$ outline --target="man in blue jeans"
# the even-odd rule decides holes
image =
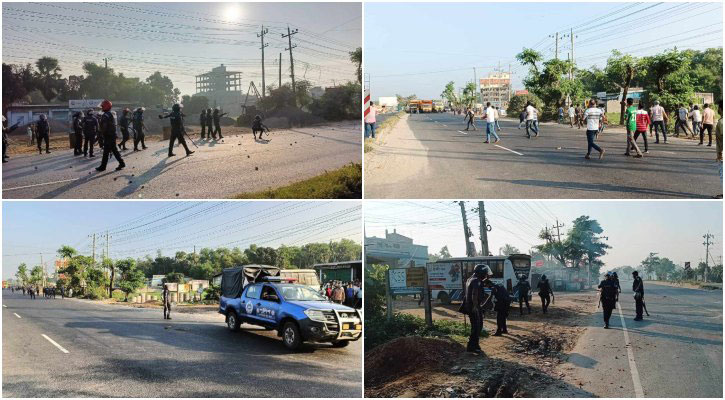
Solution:
[[[486,118],[486,140],[484,143],[490,143],[490,135],[494,136],[496,140],[494,143],[498,142],[500,139],[496,132],[495,124],[496,122],[496,110],[492,107],[490,102],[487,102],[486,107],[485,114],[484,118]]]
[[[597,108],[595,100],[590,100],[589,107],[585,110],[583,118],[586,122],[587,128],[586,132],[588,145],[588,149],[585,158],[590,159],[591,150],[594,149],[600,152],[599,159],[603,158],[605,150],[599,147],[594,141],[599,129],[601,118],[606,125],[606,116],[601,109]]]
[[[374,106],[374,102],[371,100],[368,114],[364,117],[365,127],[365,133],[366,137],[370,137],[374,139],[375,137],[376,110]],[[367,133],[370,132],[370,134]]]

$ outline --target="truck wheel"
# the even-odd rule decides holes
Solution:
[[[239,330],[241,322],[238,317],[236,313],[237,312],[231,311],[227,314],[227,326],[229,330],[234,331],[234,332]]]
[[[284,344],[288,349],[292,350],[296,350],[301,345],[302,339],[299,330],[295,322],[289,321],[284,324],[282,331],[282,336]]]
[[[439,292],[438,298],[442,304],[447,305],[451,304],[451,300],[449,295],[445,292],[441,292],[440,294]]]
[[[332,342],[332,346],[336,348],[342,348],[348,346],[348,344],[351,342],[347,340],[343,340],[341,341],[336,341]]]

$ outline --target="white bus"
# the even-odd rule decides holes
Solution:
[[[465,283],[472,273],[477,264],[484,264],[489,266],[493,274],[491,280],[506,287],[513,300],[518,301],[518,292],[515,287],[521,274],[525,275],[526,279],[531,283],[531,256],[523,254],[513,254],[513,255],[469,257],[462,257],[442,259],[435,262],[427,263],[428,279],[432,299],[437,299],[444,304],[448,304],[452,301],[462,301]],[[529,301],[532,296],[529,292]]]

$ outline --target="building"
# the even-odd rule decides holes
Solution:
[[[355,260],[353,261],[349,261],[330,263],[317,264],[313,265],[313,269],[318,273],[320,283],[323,284],[333,280],[337,280],[345,282],[358,280],[362,282],[362,260]]]
[[[196,95],[203,96],[209,99],[209,107],[218,107],[225,112],[228,112],[230,117],[237,117],[241,112],[241,106],[243,101],[241,72],[227,71],[226,67],[222,63],[219,67],[213,68],[210,72],[196,76]]]
[[[374,264],[386,264],[392,267],[408,267],[412,264],[416,266],[424,266],[428,261],[428,253],[427,246],[419,245],[413,243],[413,239],[397,233],[395,229],[390,234],[386,228],[385,238],[374,237],[365,237],[365,258],[366,268],[370,267]]]
[[[521,89],[523,90],[516,90],[514,93],[514,95],[518,96],[527,95],[529,94],[529,91],[525,89]]]
[[[50,122],[55,121],[67,124],[69,130],[73,112],[84,111],[88,109],[100,110],[100,104],[104,99],[82,100],[69,100],[68,103],[40,104],[13,104],[8,107],[6,117],[10,126],[19,123],[20,127],[33,122],[38,121],[41,114],[45,114]],[[137,105],[127,101],[113,102],[113,109],[118,115],[122,109],[127,107],[132,108]]]
[[[512,89],[511,84],[510,73],[506,72],[494,72],[489,74],[487,78],[483,78],[479,79],[479,88],[481,95],[483,104],[490,102],[492,106],[507,109],[511,97]]]

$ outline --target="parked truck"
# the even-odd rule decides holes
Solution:
[[[223,269],[222,276],[219,312],[225,316],[226,325],[230,331],[238,331],[243,323],[260,326],[277,332],[287,349],[296,350],[304,341],[330,343],[335,347],[345,347],[352,341],[360,340],[362,333],[362,316],[358,310],[331,302],[307,285],[295,283],[296,279],[281,277],[279,268],[265,265],[247,265]]]
[[[434,100],[433,103],[433,112],[439,113],[440,112],[444,112],[444,107],[445,109],[444,102],[441,100]]]
[[[420,112],[419,111],[420,100],[409,100],[408,103],[407,108],[407,112],[411,114],[416,113]]]
[[[429,113],[433,112],[433,101],[431,100],[421,100],[419,105],[420,111],[420,112],[425,113]]]

